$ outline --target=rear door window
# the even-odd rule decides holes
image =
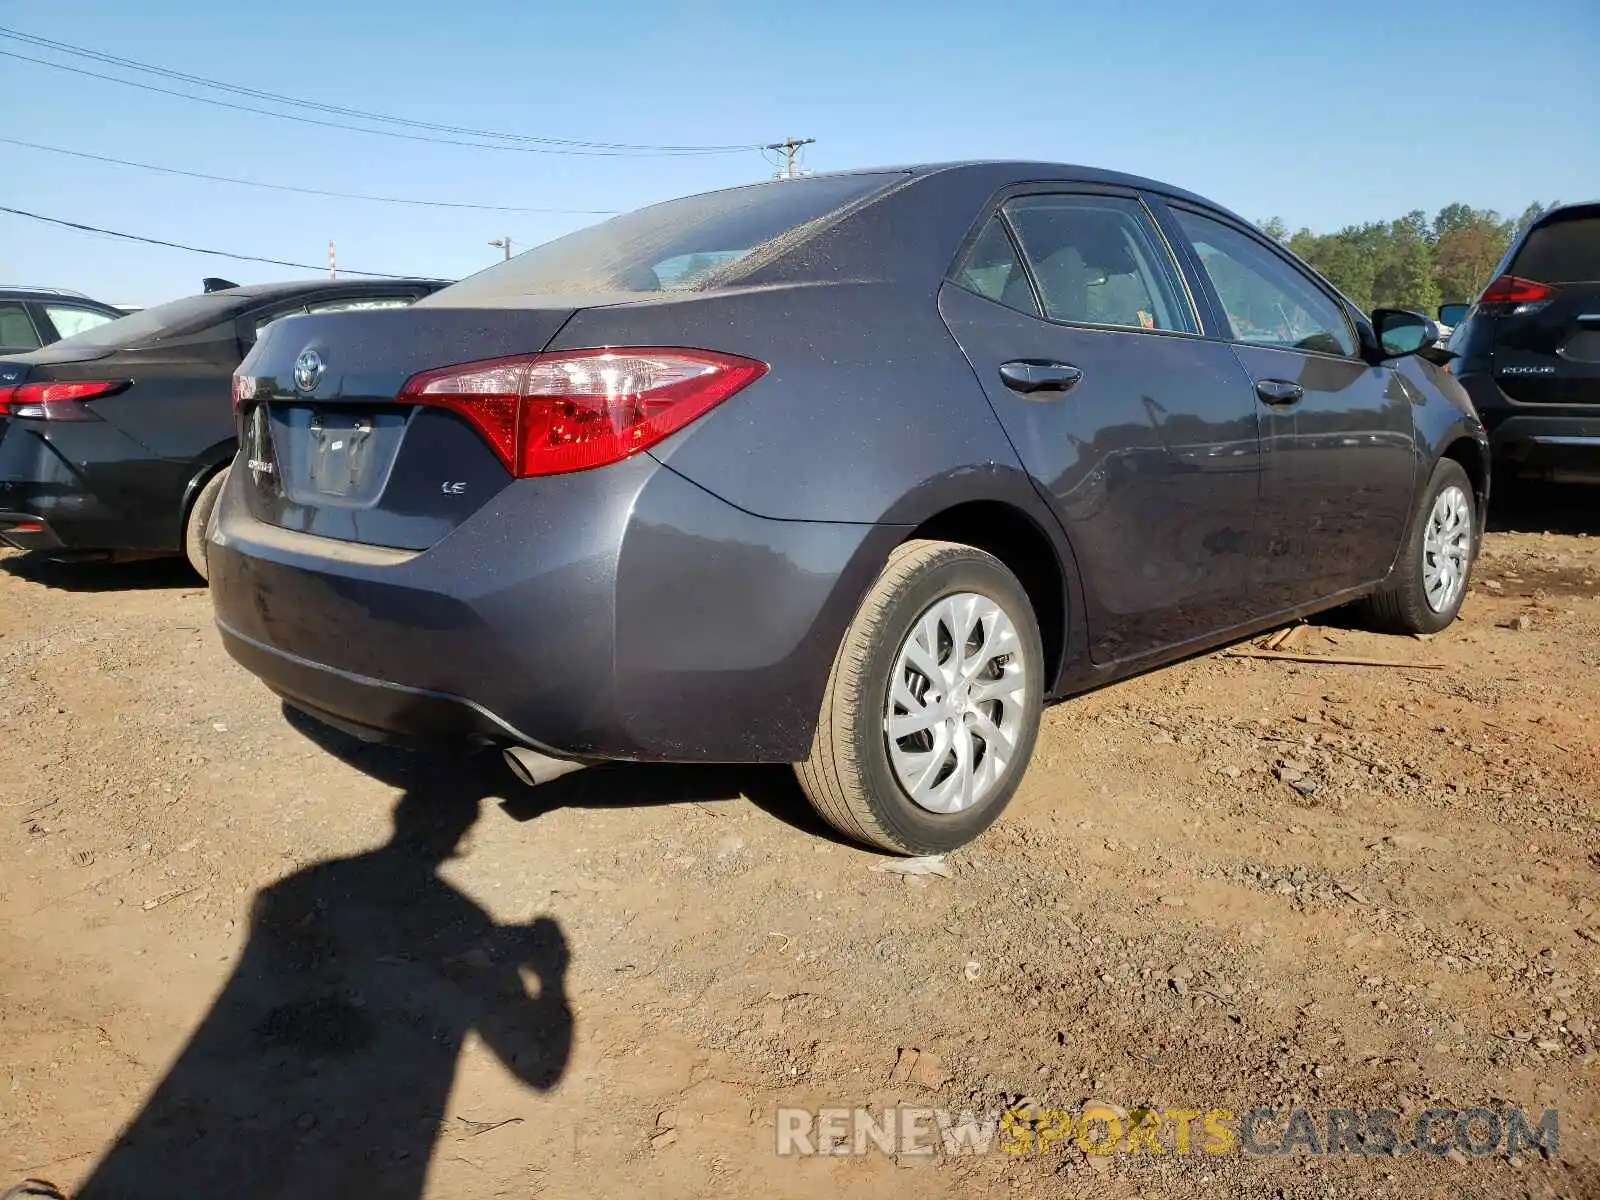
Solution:
[[[1529,234],[1516,257],[1510,273],[1523,278],[1553,284],[1600,282],[1600,215],[1562,219],[1537,227]]]
[[[39,348],[42,341],[24,304],[13,302],[0,302],[0,351],[15,352]]]
[[[57,304],[45,304],[43,308],[47,317],[61,338],[72,337],[107,324],[116,318],[104,312],[75,305]]]
[[[1299,269],[1257,239],[1222,222],[1174,207],[1176,219],[1191,243],[1227,317],[1233,339],[1248,344],[1348,356],[1356,354],[1356,339],[1341,305]]]
[[[1142,204],[1135,199],[1083,194],[1047,194],[1016,197],[1002,207],[1031,269],[1047,317],[1061,322],[1195,333],[1199,329],[1168,250]]]

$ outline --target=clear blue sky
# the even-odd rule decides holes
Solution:
[[[1327,0],[1157,0],[1123,5],[1017,0],[958,5],[942,0],[818,0],[780,4],[749,0],[482,0],[454,5],[397,0],[279,0],[265,5],[192,0],[0,0],[0,25],[209,77],[326,102],[450,124],[565,137],[640,143],[748,143],[812,135],[805,165],[816,170],[963,157],[1030,157],[1126,169],[1190,187],[1258,220],[1272,214],[1320,230],[1460,201],[1514,215],[1530,201],[1600,196],[1600,4],[1593,0],[1342,2]],[[769,169],[756,154],[695,158],[580,158],[425,145],[239,114],[0,58],[0,135],[198,171],[329,189],[483,203],[613,210],[762,177]],[[347,267],[459,277],[496,260],[487,240],[508,233],[524,247],[596,218],[393,207],[201,183],[0,145],[0,204],[168,240],[316,263],[332,236]],[[0,215],[0,277],[77,288],[111,301],[153,303],[196,290],[204,274],[252,281],[305,274],[125,243]],[[0,39],[0,49],[60,58]]]

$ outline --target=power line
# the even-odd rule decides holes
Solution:
[[[198,247],[149,237],[111,230],[0,205],[0,212],[6,213],[77,230],[142,243],[212,256],[320,272],[327,269],[326,265],[310,264]],[[397,279],[426,279],[430,277],[357,270],[341,267],[344,273],[378,278]]]
[[[521,213],[596,215],[613,215],[619,210],[601,210],[521,207],[398,198],[368,195],[233,178],[139,162],[4,137],[0,137],[0,143],[100,162],[172,175],[257,188],[319,196],[401,205]]]
[[[757,144],[675,145],[623,143],[517,134],[434,123],[309,100],[194,75],[100,51],[48,39],[0,26],[0,36],[42,48],[142,73],[284,105],[368,121],[429,131],[543,146],[550,152],[626,155],[679,155],[740,153],[761,148]],[[61,69],[73,69],[60,64],[14,56]],[[146,86],[109,76],[92,76],[136,86]]]
[[[639,157],[637,152],[595,149],[571,149],[545,146],[499,145],[406,133],[398,130],[375,129],[239,104],[211,97],[200,96],[32,57],[9,51],[0,51],[1,56],[79,75],[218,107],[272,117],[287,121],[420,142],[451,145],[488,150],[576,156],[613,157]]]

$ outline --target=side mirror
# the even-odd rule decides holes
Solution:
[[[1399,309],[1376,309],[1371,316],[1383,358],[1394,358],[1413,354],[1436,343],[1440,337],[1438,325],[1422,313]]]
[[[1453,303],[1440,306],[1437,316],[1441,324],[1453,327],[1459,324],[1465,317],[1471,305],[1464,303]]]

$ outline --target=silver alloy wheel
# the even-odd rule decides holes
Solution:
[[[887,696],[884,730],[891,766],[901,787],[917,806],[936,813],[954,813],[968,809],[984,800],[1003,775],[1015,751],[1023,724],[1027,668],[1015,624],[995,600],[971,592],[942,597],[916,619],[896,657]]]
[[[1427,602],[1434,612],[1444,612],[1454,604],[1465,586],[1470,558],[1472,531],[1471,509],[1466,493],[1458,486],[1452,485],[1443,489],[1436,498],[1429,515],[1424,535],[1423,550],[1423,581]]]

